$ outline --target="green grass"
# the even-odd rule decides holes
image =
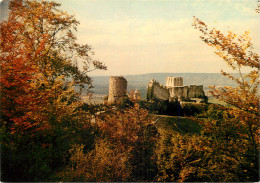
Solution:
[[[214,97],[209,97],[208,102],[208,103],[217,104],[227,107],[230,107],[233,106],[225,102],[219,100]]]
[[[183,117],[174,116],[156,115],[155,117],[154,115],[155,122],[156,120],[156,119],[160,118],[156,123],[156,125],[160,133],[168,134],[172,134],[177,132],[182,134],[186,134],[188,133],[192,134],[196,133],[200,133],[200,128],[199,124],[196,123],[191,120],[191,119]]]

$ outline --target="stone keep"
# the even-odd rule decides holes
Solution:
[[[111,76],[109,82],[109,89],[108,102],[109,104],[113,104],[117,102],[120,98],[126,96],[127,86],[127,81],[124,77],[120,76]]]
[[[170,76],[166,78],[166,87],[170,88],[171,87],[179,86],[183,86],[183,77],[174,77]]]

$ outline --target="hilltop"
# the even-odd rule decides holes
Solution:
[[[209,89],[209,85],[213,86],[214,85],[218,87],[219,86],[235,86],[235,83],[233,81],[229,80],[225,77],[219,73],[148,73],[150,74],[130,75],[125,75],[124,77],[128,81],[128,85],[127,89],[128,91],[132,89],[137,89],[141,90],[142,98],[145,98],[147,89],[147,85],[150,80],[154,79],[163,84],[165,84],[165,80],[167,76],[179,76],[184,78],[184,85],[190,85],[195,84],[204,86],[204,91],[210,90]],[[109,81],[110,76],[93,76],[93,84],[95,88],[93,89],[94,93],[94,94],[103,95],[107,95],[108,93]],[[238,74],[234,74],[232,75],[238,76]]]

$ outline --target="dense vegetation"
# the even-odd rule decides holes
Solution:
[[[222,73],[238,84],[238,88],[226,87],[220,89],[212,88],[212,95],[232,106],[227,107],[209,104],[204,106],[188,105],[182,111],[182,115],[191,117],[181,117],[178,109],[179,103],[158,103],[151,105],[131,99],[122,99],[119,104],[114,106],[100,105],[95,106],[84,104],[80,99],[80,94],[84,91],[89,92],[92,86],[92,79],[86,74],[93,69],[107,69],[102,63],[91,58],[91,47],[87,45],[79,45],[76,41],[75,31],[78,24],[74,17],[58,9],[59,3],[33,0],[12,0],[10,6],[10,13],[8,19],[0,23],[0,42],[1,80],[0,87],[1,123],[0,127],[1,141],[1,181],[135,181],[259,181],[259,107],[258,103],[259,97],[257,93],[259,55],[251,51],[252,44],[247,32],[238,37],[231,32],[226,36],[217,30],[208,28],[205,23],[195,18],[193,25],[203,33],[202,40],[211,46],[216,47],[218,55],[222,57],[232,68],[238,70],[241,79],[224,72]],[[252,72],[244,76],[240,71],[240,67],[252,67]],[[79,68],[77,64],[80,60],[84,64],[84,68]],[[73,86],[79,85],[81,90],[75,91]],[[157,114],[177,115],[175,117],[165,116]]]

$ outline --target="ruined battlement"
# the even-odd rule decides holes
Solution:
[[[168,100],[169,98],[169,92],[166,86],[161,85],[161,84],[153,79],[148,83],[147,96],[147,100],[159,99],[164,100]]]
[[[183,100],[184,99],[190,99],[195,98],[204,100],[205,96],[203,89],[203,85],[197,85],[183,86],[183,77],[167,77],[166,80],[166,85],[163,85],[157,81],[153,79],[148,83],[147,94],[147,99],[148,101],[155,100],[162,100],[167,101],[165,100],[171,101],[177,99]],[[120,98],[124,97],[126,96],[127,86],[127,81],[124,77],[120,76],[111,76],[109,82],[109,87],[108,104],[114,104],[118,102]],[[134,95],[134,99],[141,99],[141,95],[140,90],[135,90]]]
[[[192,98],[202,98],[202,100],[205,96],[203,89],[203,85],[197,85],[183,86],[183,77],[167,77],[166,80],[166,86],[163,85],[153,79],[148,83],[147,96],[147,100],[152,100],[156,99],[163,100],[171,100],[175,98],[191,99]]]
[[[168,88],[157,81],[153,79],[147,84],[150,85],[157,85],[162,88],[165,89],[166,89]]]
[[[189,88],[189,97],[192,98],[200,98],[204,96],[203,85],[190,85]]]

